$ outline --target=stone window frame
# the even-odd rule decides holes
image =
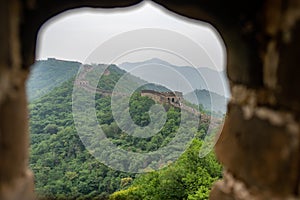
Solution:
[[[153,0],[158,4],[175,13],[188,18],[207,22],[217,29],[225,43],[227,55],[226,59],[227,67],[227,73],[232,93],[232,98],[228,107],[229,112],[225,122],[226,129],[222,134],[216,149],[218,157],[227,170],[224,174],[224,181],[217,183],[210,199],[217,199],[221,196],[225,199],[253,199],[251,195],[255,195],[261,199],[269,199],[275,195],[282,197],[300,195],[299,177],[299,118],[294,118],[300,114],[300,96],[295,91],[300,83],[296,76],[299,70],[292,66],[298,59],[299,36],[291,37],[300,34],[299,23],[300,3],[296,0],[268,0],[230,1],[204,0],[200,1],[188,0],[183,1],[179,0],[166,1],[162,0]],[[0,170],[0,199],[34,199],[33,188],[33,176],[28,168],[28,116],[25,87],[26,80],[29,72],[29,67],[34,63],[35,57],[36,39],[40,27],[54,16],[67,10],[81,7],[102,8],[109,8],[128,7],[138,4],[141,0],[61,0],[54,3],[50,0],[3,0],[0,7],[0,20],[4,31],[0,32],[0,41],[3,46],[0,51],[0,155],[1,159]],[[277,133],[288,146],[289,165],[281,159],[270,160],[277,166],[284,166],[288,169],[288,174],[284,177],[285,185],[280,185],[283,177],[275,169],[271,169],[264,174],[273,181],[261,180],[258,176],[265,170],[263,165],[255,174],[245,175],[245,169],[251,170],[254,164],[248,165],[246,158],[253,156],[251,151],[243,146],[242,140],[243,136],[249,136],[246,129],[242,126],[234,132],[227,129],[233,125],[233,119],[238,120],[249,126],[253,123],[265,128],[266,139]],[[238,169],[232,163],[240,156],[238,152],[241,148],[246,156],[240,157]],[[274,145],[271,141],[262,144],[255,149],[264,152],[264,145]],[[279,133],[285,125],[289,128],[286,132]],[[272,149],[268,153],[272,155],[279,152]],[[286,144],[282,143],[277,148],[284,148]],[[251,115],[255,115],[254,119],[250,121]],[[257,143],[258,139],[249,138]],[[294,69],[294,74],[288,73]],[[294,45],[290,40],[295,40]],[[290,84],[289,79],[293,80]]]

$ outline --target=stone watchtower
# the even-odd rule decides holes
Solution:
[[[176,104],[181,105],[182,99],[183,101],[183,96],[182,92],[174,91],[176,92],[159,92],[152,90],[142,90],[141,92],[141,96],[146,96],[150,98],[159,103],[165,103]]]

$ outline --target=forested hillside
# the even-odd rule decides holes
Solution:
[[[102,164],[96,159],[90,155],[81,141],[75,128],[72,112],[72,94],[74,83],[74,76],[53,89],[48,94],[35,100],[29,105],[30,115],[31,150],[30,165],[35,175],[36,191],[40,199],[97,199],[158,199],[207,199],[212,182],[220,177],[221,169],[213,154],[208,155],[205,159],[200,159],[198,155],[201,141],[207,130],[207,124],[201,124],[197,127],[190,127],[195,136],[192,144],[179,160],[158,171],[153,171],[145,174],[127,173],[114,170]],[[172,139],[179,127],[181,113],[180,109],[167,105],[163,105],[167,112],[167,120],[162,129],[154,136],[150,138],[137,138],[128,135],[119,128],[112,115],[111,106],[111,97],[97,94],[95,98],[96,114],[99,123],[109,140],[124,150],[136,152],[151,152],[167,145]],[[150,121],[148,110],[155,102],[147,97],[141,97],[138,91],[131,96],[129,111],[134,122],[141,127],[146,126]],[[125,72],[114,66],[110,66],[108,75],[101,78],[97,87],[108,90],[112,90],[114,85]],[[166,88],[148,83],[146,88],[160,91],[167,90]],[[130,84],[135,84],[136,77]],[[135,164],[130,166],[134,168]]]
[[[60,85],[67,80],[76,75],[81,64],[79,62],[59,60],[53,58],[51,59],[36,61],[35,63],[31,68],[31,72],[27,84],[27,94],[29,101],[32,101],[40,97],[41,97],[49,92],[54,88]]]
[[[121,179],[121,190],[114,193],[110,196],[109,200],[163,200],[161,199],[170,200],[201,200],[208,199],[210,190],[212,183],[221,177],[221,167],[217,162],[214,155],[211,153],[204,158],[199,158],[199,151],[202,144],[201,140],[197,139],[194,139],[190,147],[185,152],[176,162],[161,170],[137,175],[132,184],[128,184],[127,181],[131,178]]]

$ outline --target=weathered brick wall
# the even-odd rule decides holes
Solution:
[[[1,1],[0,10],[1,31],[0,32],[0,42],[1,46],[0,51],[0,200],[12,199],[21,200],[33,199],[33,177],[31,173],[27,168],[28,160],[28,141],[27,104],[25,96],[25,81],[28,72],[21,67],[21,61],[19,33],[19,27],[21,6],[18,1],[14,1],[4,0],[6,1]]]
[[[257,43],[261,45],[260,57],[262,65],[261,73],[256,73],[256,77],[262,77],[262,83],[256,83],[254,77],[250,76],[239,67],[240,73],[245,75],[249,81],[241,81],[234,67],[228,67],[228,72],[231,82],[232,98],[228,106],[228,113],[223,131],[216,147],[216,152],[225,169],[224,178],[215,184],[210,199],[214,200],[225,199],[300,199],[300,161],[299,147],[300,137],[300,122],[299,118],[300,104],[300,63],[299,59],[300,53],[300,1],[296,0],[286,1],[268,1],[264,11],[264,27],[263,32],[264,38],[257,38]]]
[[[211,200],[254,199],[300,199],[300,168],[299,164],[300,120],[300,64],[299,60],[300,52],[300,0],[275,0],[223,1],[212,0],[208,1],[178,0],[169,1],[161,0],[154,0],[173,12],[192,18],[207,21],[217,28],[224,40],[227,49],[227,71],[231,86],[232,98],[228,106],[228,113],[223,131],[216,147],[216,152],[219,159],[224,166],[224,177],[214,185],[210,198]],[[27,168],[28,160],[28,137],[27,104],[25,96],[25,82],[29,67],[34,60],[34,53],[37,33],[40,26],[53,16],[65,10],[82,6],[101,7],[109,7],[128,6],[139,2],[139,0],[62,0],[54,2],[50,0],[2,0],[0,4],[0,20],[1,24],[0,39],[1,46],[0,51],[0,200],[21,200],[33,199],[33,176]]]

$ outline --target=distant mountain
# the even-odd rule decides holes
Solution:
[[[126,62],[119,65],[120,68],[125,70],[136,76],[141,78],[149,82],[155,83],[166,86],[172,90],[177,90],[181,91],[185,93],[191,92],[197,89],[204,89],[226,97],[230,96],[227,79],[224,71],[217,71],[209,68],[201,67],[197,68],[189,66],[176,66],[169,63],[163,60],[156,58],[155,58],[141,62],[133,62],[135,63]]]
[[[81,64],[82,63],[72,61],[68,61],[60,60],[52,58],[47,59],[49,60],[44,60],[36,61],[34,65],[31,66],[31,73],[27,82],[27,89],[28,101],[32,101],[50,92],[54,88],[60,85],[67,80],[76,75]]]
[[[217,112],[226,113],[227,107],[227,101],[228,101],[225,97],[220,95],[213,92],[210,92],[206,90],[198,90],[198,89],[193,92],[188,93],[184,95],[184,99],[194,104],[199,105],[201,104],[205,110],[207,110]]]

